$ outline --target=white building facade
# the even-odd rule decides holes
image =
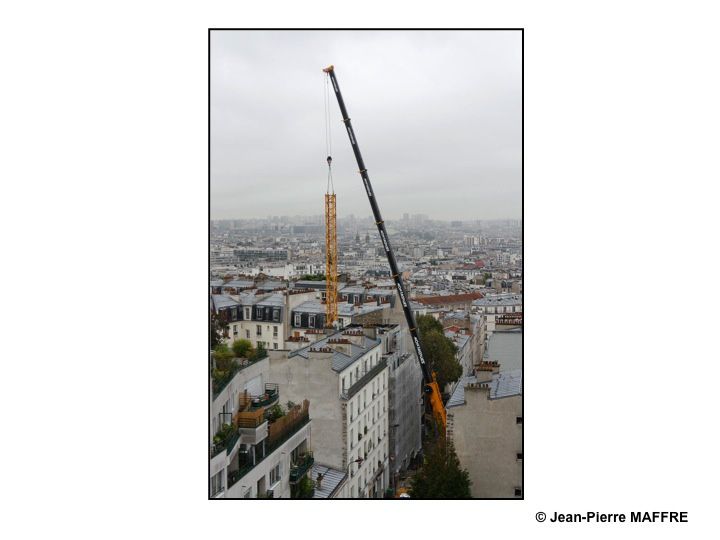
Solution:
[[[271,377],[279,384],[281,393],[296,402],[309,398],[314,405],[310,414],[313,425],[314,453],[315,463],[346,472],[347,477],[337,496],[351,498],[382,497],[389,481],[388,464],[389,455],[388,440],[388,355],[383,353],[382,342],[375,329],[351,326],[343,330],[330,333],[309,345],[288,353],[270,353]]]

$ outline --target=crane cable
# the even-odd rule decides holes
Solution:
[[[325,100],[324,107],[324,113],[325,119],[324,119],[326,151],[328,168],[327,193],[334,193],[334,187],[331,168],[332,160],[331,154],[332,150],[332,143],[330,117],[329,74],[325,74],[325,83],[324,96]]]

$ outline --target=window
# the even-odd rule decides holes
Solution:
[[[300,327],[301,325],[301,315],[296,313],[294,317],[294,326],[296,327]]]
[[[273,337],[276,338],[278,337],[278,328],[279,327],[275,326],[273,328]]]
[[[518,460],[522,460],[523,458],[523,454],[521,453],[517,453],[516,455],[516,459]]]
[[[246,338],[250,338],[250,330],[245,329],[247,330],[245,330]]]
[[[276,321],[280,321],[280,310],[278,309],[274,310],[273,311],[273,320]]]
[[[516,417],[516,424],[522,424],[523,422],[523,418],[521,416],[517,416],[519,417]]]
[[[262,334],[262,329],[261,325],[256,325],[256,334],[257,336],[261,336]]]
[[[280,480],[281,476],[280,475],[280,464],[278,464],[270,471],[269,478],[269,485],[271,486],[273,485]]]
[[[354,429],[351,428],[350,433],[350,445],[351,449],[354,448]]]
[[[278,349],[278,345],[277,343],[273,343],[273,349],[276,350]]]
[[[245,308],[245,318],[246,320],[250,320],[251,318],[250,312],[250,308]]]
[[[219,493],[224,490],[223,481],[223,472],[221,471],[215,475],[211,477],[211,497]]]
[[[514,495],[517,497],[522,496],[522,489],[518,487],[517,486],[514,490]]]
[[[233,335],[237,335],[238,333],[238,325],[233,325]]]
[[[309,326],[310,328],[314,328],[315,326],[315,317],[314,315],[310,315],[309,320]]]

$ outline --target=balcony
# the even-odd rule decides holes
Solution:
[[[228,471],[228,488],[236,483],[255,467],[279,448],[289,439],[309,423],[309,403],[306,399],[302,405],[297,405],[288,411],[285,415],[273,422],[264,422],[259,428],[266,426],[268,433],[264,445],[264,450],[261,456],[253,458],[248,456],[240,455],[239,465],[238,469]]]
[[[211,451],[211,459],[224,451],[230,452],[238,442],[240,435],[236,427],[229,424],[224,424],[213,439],[213,443]]]
[[[258,396],[252,396],[250,400],[250,406],[252,410],[263,408],[267,408],[278,402],[279,398],[279,384],[269,383],[265,385],[265,390],[263,394]]]
[[[268,436],[268,422],[262,409],[238,412],[235,417],[235,424],[237,425],[239,433],[243,436],[244,443],[255,445],[257,444]]]
[[[313,454],[310,451],[299,458],[298,463],[292,466],[290,471],[290,475],[289,479],[291,484],[298,482],[307,472],[312,466],[314,462]]]

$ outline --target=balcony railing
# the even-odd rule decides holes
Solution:
[[[266,356],[259,358],[249,358],[251,359],[239,358],[235,359],[236,365],[228,376],[218,379],[213,379],[212,389],[214,398],[222,392],[239,372],[265,358]]]
[[[289,480],[292,484],[300,480],[312,466],[314,462],[314,459],[311,453],[308,453],[302,456],[297,464],[291,467]]]
[[[229,453],[234,447],[240,438],[240,434],[236,427],[234,431],[223,441],[219,443],[212,446],[211,457],[213,458],[222,452],[225,451]]]
[[[238,469],[234,471],[228,471],[229,478],[233,481],[228,480],[228,487],[234,484],[242,478],[255,467],[279,448],[289,439],[309,423],[309,403],[306,399],[302,405],[297,405],[284,416],[269,426],[269,436],[266,440],[265,445],[265,451],[262,457],[256,458],[255,462],[242,463]]]
[[[237,413],[235,417],[235,423],[238,428],[257,428],[265,421],[263,409],[258,409],[256,410],[242,411]]]
[[[251,399],[251,409],[266,408],[277,402],[279,398],[279,388],[278,384],[269,383],[265,385],[265,393],[259,396],[253,396]]]
[[[371,369],[366,373],[345,392],[341,393],[342,399],[348,400],[356,394],[370,381],[380,373],[387,367],[387,360],[383,358]]]

